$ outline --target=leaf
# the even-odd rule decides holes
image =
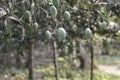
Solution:
[[[108,13],[106,7],[103,7],[103,13],[106,18],[108,15]]]
[[[7,13],[1,6],[0,9],[0,18],[1,18],[6,15],[7,15]]]
[[[101,41],[102,41],[102,39],[100,35],[96,33],[94,35],[95,41],[97,39]]]
[[[110,17],[112,13],[112,11],[109,11],[108,13],[108,17]]]
[[[20,24],[21,24],[20,19],[15,15],[11,16],[9,16],[8,19],[10,19]]]
[[[116,34],[116,35],[120,37],[120,29]]]
[[[7,31],[7,34],[9,34],[11,38],[12,37],[15,35],[20,35],[17,37],[21,37],[18,39],[22,40],[24,40],[25,33],[24,28],[21,23],[19,18],[15,15],[11,16],[9,16],[5,19],[4,23]],[[16,23],[16,27],[13,27],[13,24],[11,24],[11,21],[13,21],[13,23]],[[17,30],[17,34],[16,32]],[[22,38],[23,39],[21,39],[21,38]]]
[[[32,29],[30,24],[28,23],[24,23],[25,29],[27,33],[28,31],[28,34],[31,34],[32,33]]]
[[[106,20],[106,18],[103,13],[101,13],[98,9],[97,11],[101,19],[102,18],[104,20]]]
[[[58,61],[63,62],[66,60],[62,57],[60,57],[59,56]]]
[[[12,34],[12,31],[8,23],[8,19],[5,19],[4,23],[7,31],[7,34],[10,34],[10,38]]]

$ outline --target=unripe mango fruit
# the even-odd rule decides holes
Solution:
[[[37,30],[39,26],[37,22],[35,22],[32,26],[33,30],[36,31]]]
[[[50,14],[52,17],[56,17],[57,15],[57,10],[55,6],[51,6],[50,9]]]
[[[50,40],[52,36],[50,32],[50,31],[46,31],[45,33],[45,37],[48,41],[49,38]]]
[[[87,39],[92,37],[92,32],[90,28],[86,28],[85,31],[85,36]]]
[[[61,0],[53,0],[53,4],[55,7],[59,7],[60,1]]]
[[[58,37],[59,41],[63,41],[66,37],[66,32],[64,28],[59,28],[58,31]]]
[[[105,30],[107,26],[107,24],[104,20],[103,22],[99,22],[99,25],[101,30]]]
[[[30,11],[27,10],[23,16],[23,20],[28,23],[30,22],[32,17]]]
[[[30,1],[28,0],[24,2],[24,5],[27,10],[30,9]]]
[[[70,20],[71,15],[70,15],[69,11],[65,11],[64,16],[65,21],[66,20]]]

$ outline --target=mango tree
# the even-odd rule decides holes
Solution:
[[[35,43],[40,40],[46,42],[44,43],[51,42],[52,42],[53,46],[54,58],[55,74],[56,80],[58,80],[58,75],[57,56],[57,50],[59,47],[62,51],[62,47],[68,44],[72,44],[73,45],[68,45],[73,47],[73,53],[77,53],[76,47],[80,47],[79,42],[80,44],[80,39],[85,41],[85,42],[90,44],[90,48],[91,58],[91,80],[93,80],[93,61],[94,57],[93,48],[93,42],[95,39],[95,34],[100,35],[100,37],[106,37],[118,31],[118,29],[112,29],[108,27],[109,20],[108,18],[116,14],[119,18],[119,14],[118,5],[114,4],[104,3],[98,2],[95,0],[80,0],[82,1],[71,0],[29,0],[19,1],[15,0],[11,1],[5,0],[4,4],[6,4],[5,9],[6,9],[7,15],[5,18],[4,23],[6,30],[3,28],[1,35],[3,39],[5,35],[6,36],[9,36],[9,39],[15,41],[13,40],[18,41],[15,43],[21,45],[22,42],[24,48],[27,48],[28,52],[28,63],[29,75],[28,79],[30,80],[34,80],[33,75],[33,61],[32,57],[33,57]],[[86,59],[82,56],[80,60],[83,61],[83,65]],[[102,5],[106,5],[103,8]],[[106,6],[110,7],[110,9],[106,7]],[[81,48],[77,48],[79,52],[79,50]],[[78,55],[81,56],[81,55],[82,54]]]

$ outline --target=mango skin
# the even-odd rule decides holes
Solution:
[[[50,9],[50,14],[52,17],[56,17],[57,15],[57,10],[55,6],[51,6]]]
[[[60,3],[60,0],[53,0],[53,4],[55,7],[59,7]]]
[[[66,20],[70,20],[71,15],[70,15],[69,11],[65,11],[64,16],[65,21]]]
[[[59,28],[58,31],[58,37],[59,41],[63,41],[66,37],[66,32],[64,28]]]
[[[37,30],[39,26],[37,22],[35,22],[32,26],[33,30],[36,31]]]
[[[101,30],[105,30],[107,25],[108,24],[104,21],[100,23],[99,24]]]
[[[92,32],[90,28],[86,28],[85,31],[85,37],[88,39],[92,37]]]
[[[29,0],[28,0],[24,2],[24,5],[27,10],[31,8],[30,7],[31,4]]]
[[[23,20],[27,23],[29,23],[30,22],[32,17],[31,18],[31,14],[30,11],[27,10],[23,16]]]
[[[50,31],[46,31],[45,33],[45,37],[47,40],[51,39],[52,35],[51,35]]]

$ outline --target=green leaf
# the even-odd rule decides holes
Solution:
[[[9,16],[8,19],[10,19],[20,24],[21,24],[20,19],[15,15],[11,16]]]
[[[7,31],[7,34],[10,34],[10,38],[12,34],[12,31],[8,23],[8,19],[5,19],[4,23]]]
[[[63,62],[66,60],[62,57],[60,57],[59,56],[58,61]]]
[[[30,24],[28,23],[26,23],[25,25],[26,31],[29,33],[27,34],[31,34],[32,33],[32,29]]]

